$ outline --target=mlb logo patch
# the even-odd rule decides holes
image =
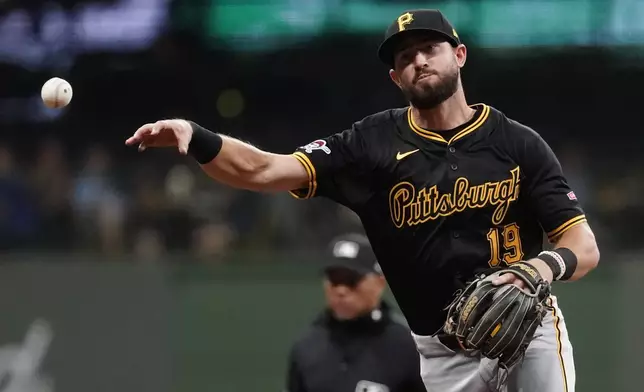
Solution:
[[[568,196],[569,200],[577,200],[577,198],[574,192],[572,191],[568,193],[567,194],[567,198]]]

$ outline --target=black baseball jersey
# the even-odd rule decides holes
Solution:
[[[485,104],[472,105],[477,111],[469,122],[453,130],[441,133],[424,129],[415,124],[410,108],[392,109],[364,118],[345,131],[298,148],[294,155],[310,174],[308,188],[290,191],[296,198],[327,197],[352,209],[360,218],[391,289],[412,330],[419,335],[433,334],[442,327],[447,307],[454,292],[478,270],[507,265],[536,256],[542,250],[544,231],[552,241],[571,227],[586,221],[582,208],[564,176],[558,160],[546,142],[532,129],[506,117],[503,113]]]

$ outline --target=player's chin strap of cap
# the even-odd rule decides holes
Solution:
[[[578,261],[576,256],[572,250],[563,247],[548,251],[543,251],[536,257],[545,262],[550,267],[553,272],[553,280],[557,281],[560,280],[568,280],[574,273],[576,269]]]

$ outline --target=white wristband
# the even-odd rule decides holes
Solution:
[[[564,275],[566,271],[566,265],[562,256],[556,252],[552,251],[544,251],[539,254],[539,255],[546,254],[554,258],[558,264],[560,268],[560,272],[555,278],[554,276],[554,280],[560,280]]]

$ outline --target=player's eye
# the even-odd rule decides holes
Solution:
[[[416,49],[409,49],[402,52],[399,57],[399,62],[404,65],[408,64],[412,61],[415,55],[416,51]]]
[[[438,43],[434,43],[426,45],[422,48],[422,50],[423,52],[429,54],[433,53],[438,47]]]
[[[439,44],[437,43],[428,43],[430,44],[425,44],[421,46],[417,46],[412,48],[407,49],[401,52],[399,57],[399,61],[401,65],[406,65],[412,62],[417,54],[420,52],[426,55],[430,55],[436,52]]]
[[[412,58],[412,54],[410,53],[404,53],[400,58],[400,60],[401,62],[406,64],[410,62]]]

